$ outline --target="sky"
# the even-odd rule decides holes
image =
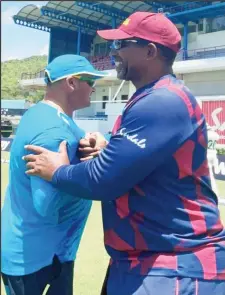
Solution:
[[[48,32],[41,31],[15,24],[12,18],[12,16],[18,13],[20,9],[29,4],[33,4],[40,7],[44,5],[49,1],[1,1],[1,61],[6,61],[12,59],[21,59],[35,55],[43,55],[48,54],[49,34]]]

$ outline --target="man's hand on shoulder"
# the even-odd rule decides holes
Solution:
[[[26,172],[27,175],[35,176],[39,176],[44,179],[48,181],[51,181],[56,170],[60,167],[64,165],[69,165],[70,163],[67,151],[66,141],[62,141],[59,147],[59,152],[53,152],[45,148],[38,146],[33,145],[29,145],[25,146],[26,149],[36,154],[33,154],[27,155],[23,157],[23,160],[27,161],[27,165],[26,165],[28,169]]]

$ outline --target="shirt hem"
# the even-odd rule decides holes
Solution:
[[[53,257],[48,261],[44,262],[35,267],[31,269],[31,268],[25,271],[13,271],[3,267],[1,268],[1,272],[6,275],[15,276],[22,276],[29,275],[36,272],[40,271],[43,268],[48,266],[52,264],[53,258]],[[70,259],[65,259],[64,263],[65,262],[70,261],[72,260]],[[75,260],[73,259],[72,259],[73,262]]]

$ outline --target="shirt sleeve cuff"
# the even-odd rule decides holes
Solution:
[[[64,177],[66,176],[69,165],[62,165],[64,166],[60,166],[55,172],[52,178],[52,184],[54,185],[58,185],[63,178],[64,175]]]

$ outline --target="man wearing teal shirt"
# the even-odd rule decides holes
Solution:
[[[53,151],[58,151],[60,142],[66,139],[70,161],[75,164],[79,162],[76,152],[79,141],[84,135],[83,131],[78,127],[72,119],[72,115],[75,110],[87,107],[90,103],[90,96],[94,89],[95,80],[105,76],[105,73],[95,70],[85,57],[74,55],[62,55],[51,62],[45,69],[47,88],[44,100],[29,109],[21,120],[11,150],[9,178],[9,184],[6,192],[5,201],[2,213],[2,275],[7,294],[14,295],[41,295],[46,287],[50,285],[47,294],[52,295],[58,294],[71,295],[73,291],[73,271],[76,254],[91,206],[91,200],[82,199],[60,192],[49,183],[38,177],[31,177],[25,174],[26,167],[22,158],[25,154],[24,145],[33,144],[48,148]]]

